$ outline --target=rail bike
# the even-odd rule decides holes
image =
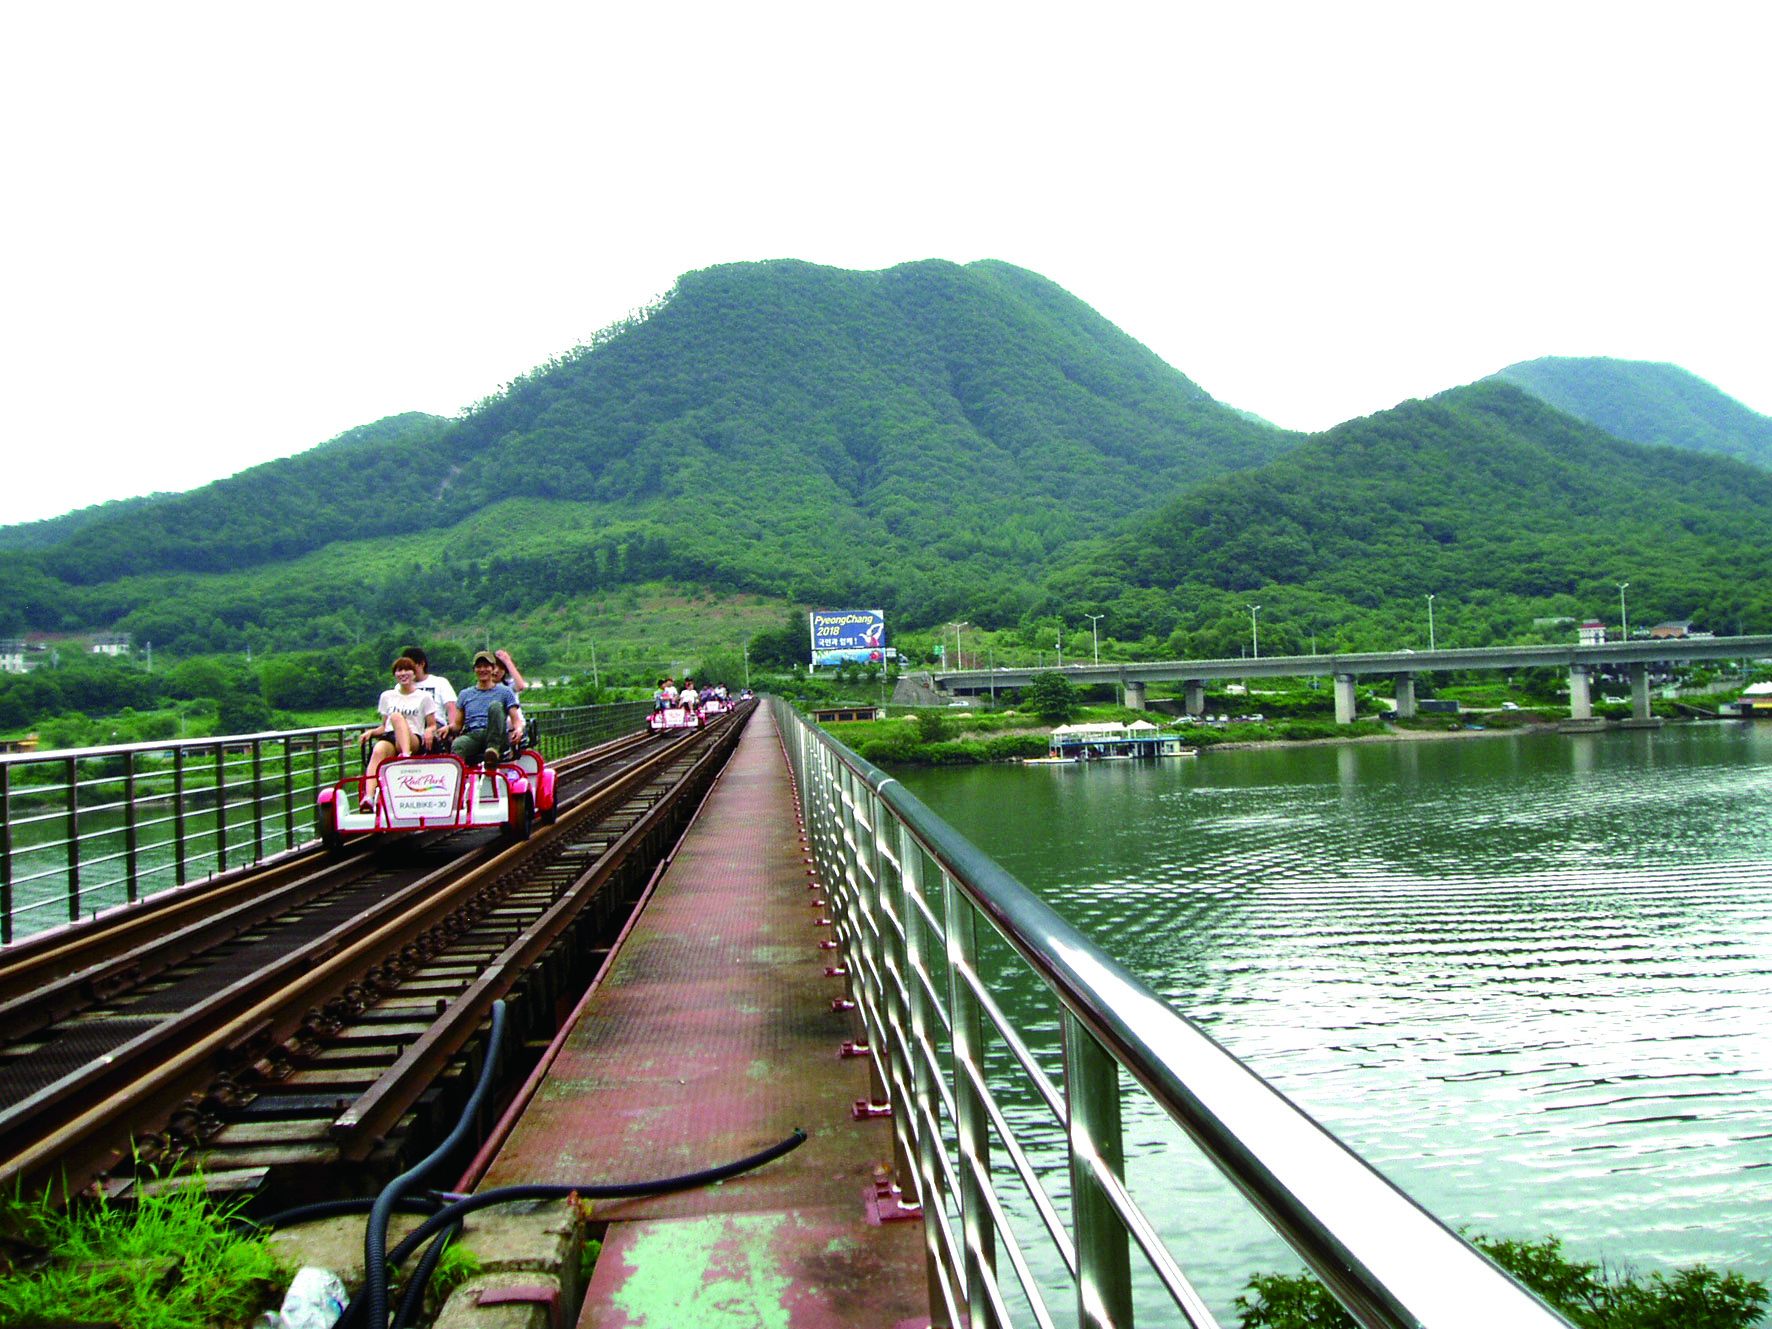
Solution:
[[[702,727],[702,708],[691,708],[679,706],[666,706],[651,713],[648,717],[648,726],[654,732],[662,732],[686,729],[698,729]]]
[[[346,777],[318,793],[316,815],[320,837],[329,850],[339,850],[353,837],[493,826],[509,839],[527,839],[536,820],[549,824],[555,819],[555,773],[536,750],[523,748],[495,765],[471,765],[450,754],[390,758],[381,765],[373,781],[363,775]]]

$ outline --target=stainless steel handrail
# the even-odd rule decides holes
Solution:
[[[0,755],[0,945],[213,873],[245,867],[301,848],[313,838],[313,808],[320,789],[359,769],[357,738],[367,723],[159,742]],[[643,726],[646,702],[530,709],[544,754],[550,761]]]
[[[1134,1320],[1135,1285],[1166,1293],[1162,1323],[1219,1324],[1127,1187],[1121,1138],[1122,1074],[1180,1128],[1362,1324],[1387,1329],[1565,1326],[1569,1323],[1402,1192],[974,847],[899,784],[776,700],[772,707],[796,780],[814,856],[843,946],[851,993],[863,1017],[880,1096],[891,1103],[899,1184],[907,1198],[922,1202],[934,1322],[992,1329],[1013,1323],[1005,1258],[1033,1323],[1126,1327]],[[1062,1013],[1062,1064],[1053,1074],[995,998],[980,956],[993,936],[1055,1000]],[[1070,1281],[1071,1306],[1055,1307],[1007,1218],[992,1153],[1005,1153]],[[1068,1187],[1051,1194],[1030,1162],[994,1085],[1011,1067],[1019,1077],[1017,1111],[1038,1104],[1055,1117],[1069,1153]],[[1147,1272],[1135,1279],[1133,1250]]]

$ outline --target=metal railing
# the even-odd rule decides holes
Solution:
[[[554,708],[526,707],[524,712],[529,718],[539,739],[538,751],[550,762],[557,761],[571,754],[643,728],[651,708],[650,701]]]
[[[850,752],[778,700],[772,706],[797,785],[808,835],[842,949],[849,991],[864,1021],[878,1107],[892,1114],[897,1178],[906,1203],[922,1207],[933,1323],[991,1329],[1017,1324],[1099,1326],[1220,1323],[1129,1184],[1123,1120],[1155,1110],[1168,1118],[1364,1326],[1508,1326],[1512,1329],[1568,1325],[1487,1258],[1421,1208],[927,809],[892,778]]]
[[[301,848],[314,838],[313,810],[319,790],[361,769],[358,739],[368,726],[359,724],[201,739],[0,755],[0,945],[205,876],[243,867]],[[550,761],[643,726],[647,703],[529,709],[543,755]]]

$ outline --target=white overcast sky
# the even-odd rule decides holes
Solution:
[[[1221,399],[1294,429],[1319,429],[1549,353],[1673,361],[1772,415],[1772,243],[1767,211],[1772,4],[1749,3],[1074,4],[344,4],[0,3],[0,424],[6,439],[0,523],[34,519],[117,497],[190,488],[402,410],[452,414],[667,290],[684,270],[782,256],[862,270],[926,258],[1007,260],[1054,279]]]

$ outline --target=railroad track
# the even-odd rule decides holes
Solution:
[[[0,961],[0,1186],[77,1191],[93,1184],[125,1188],[134,1163],[197,1162],[214,1189],[260,1192],[280,1203],[366,1192],[448,1131],[479,1065],[478,1035],[494,1001],[504,998],[515,1019],[506,1074],[519,1078],[606,957],[606,949],[735,744],[749,709],[681,738],[636,735],[562,763],[556,823],[513,845],[482,831],[453,832],[334,859],[310,851],[147,901],[137,909],[10,950]]]

